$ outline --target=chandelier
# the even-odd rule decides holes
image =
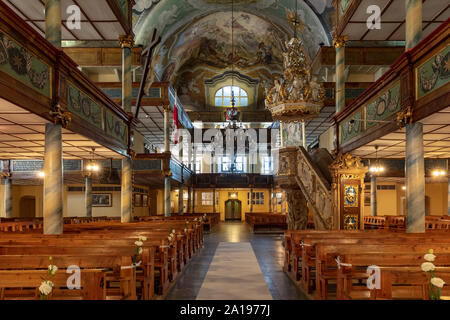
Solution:
[[[325,91],[322,85],[315,80],[310,73],[310,66],[307,60],[302,40],[297,37],[297,30],[301,31],[305,25],[297,16],[297,2],[296,0],[295,13],[287,11],[287,19],[294,29],[294,37],[289,41],[285,43],[286,49],[283,53],[283,60],[284,76],[274,79],[274,86],[267,91],[265,103],[267,108],[272,114],[274,121],[291,122],[304,121],[318,116],[319,113],[324,104],[323,101],[325,95]]]
[[[380,164],[379,159],[377,154],[378,148],[377,144],[375,147],[376,153],[376,157],[375,164],[370,167],[370,169],[369,169],[373,176],[374,175],[379,174],[383,172],[384,172],[384,167],[381,165]]]

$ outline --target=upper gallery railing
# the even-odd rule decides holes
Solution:
[[[46,119],[51,122],[62,119],[65,127],[121,154],[126,155],[129,143],[129,129],[132,119],[121,107],[114,102],[79,70],[77,65],[61,50],[52,45],[2,2],[0,2],[0,97]]]
[[[450,96],[450,79],[447,67],[450,63],[449,19],[444,23],[414,48],[403,53],[384,75],[375,82],[354,101],[342,111],[334,116],[333,120],[337,125],[339,151],[346,153],[370,142],[390,132],[397,130],[405,118],[410,116],[408,121],[418,121],[432,114],[449,106]]]

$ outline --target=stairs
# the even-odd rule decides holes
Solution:
[[[299,147],[297,153],[296,165],[297,171],[295,175],[295,179],[302,192],[313,210],[314,216],[315,230],[331,230],[333,227],[333,219],[334,205],[332,185],[332,177],[329,166],[334,160],[330,153],[325,149],[316,149],[310,155],[303,147]]]

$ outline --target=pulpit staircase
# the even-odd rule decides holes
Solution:
[[[332,184],[332,176],[329,167],[334,160],[331,154],[325,149],[316,149],[309,154],[303,147],[299,147],[297,153],[297,163],[296,161],[297,171],[295,178],[297,183],[313,211],[315,229],[320,230],[328,230],[333,228],[333,203],[334,202],[333,193],[331,188]]]

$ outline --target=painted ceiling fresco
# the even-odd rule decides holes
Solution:
[[[274,76],[281,73],[284,41],[292,37],[293,32],[286,19],[286,10],[296,6],[294,0],[234,0],[234,22],[231,18],[231,0],[137,0],[133,9],[134,17],[134,30],[137,44],[146,45],[154,27],[163,39],[152,61],[152,69],[157,80],[173,82],[186,109],[199,110],[206,107],[204,80],[221,74],[234,65],[234,69],[243,75],[258,80],[260,84],[259,93],[262,103],[265,84]],[[303,41],[308,55],[313,58],[322,44],[330,45],[331,32],[327,26],[330,16],[331,0],[298,0],[298,15],[306,26],[299,36]],[[235,52],[233,61],[231,29],[232,22],[234,29],[233,39]]]

